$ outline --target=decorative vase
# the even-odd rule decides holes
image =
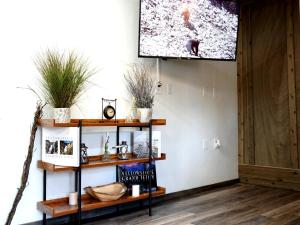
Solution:
[[[103,162],[104,161],[108,161],[110,156],[110,154],[108,148],[108,143],[109,142],[105,143],[104,153],[102,157]]]
[[[54,108],[54,118],[56,123],[70,123],[71,115],[71,113],[70,108]]]
[[[148,123],[152,118],[152,108],[137,108],[137,117],[141,123]]]
[[[104,155],[103,153],[102,160],[104,161],[108,161],[110,156],[109,149],[109,138],[110,138],[107,132],[106,134],[106,140],[104,146]]]
[[[108,161],[110,159],[110,155],[108,150],[105,150],[103,156],[102,157],[102,161]]]

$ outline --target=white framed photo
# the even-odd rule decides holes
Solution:
[[[70,166],[79,167],[79,128],[76,127],[58,128],[42,127],[42,161],[50,163],[57,165],[66,166]]]

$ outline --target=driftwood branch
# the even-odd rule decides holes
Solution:
[[[28,178],[34,150],[34,142],[38,125],[38,119],[40,119],[42,115],[42,110],[45,105],[39,102],[37,105],[34,117],[33,123],[31,128],[31,132],[28,149],[27,156],[24,162],[22,175],[21,179],[21,183],[20,187],[19,187],[10,211],[7,218],[5,225],[10,225],[12,221],[16,211],[18,205],[22,197],[24,191],[27,186],[28,182]]]

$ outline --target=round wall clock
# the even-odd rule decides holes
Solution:
[[[114,107],[110,105],[107,105],[103,110],[103,114],[106,119],[110,119],[114,118],[114,117],[116,113],[116,112]]]

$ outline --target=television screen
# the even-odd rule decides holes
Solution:
[[[231,0],[144,0],[140,0],[140,16],[139,39],[139,57],[184,58],[205,59],[228,60],[236,60],[236,55],[237,37],[238,25],[239,5],[237,1]]]

